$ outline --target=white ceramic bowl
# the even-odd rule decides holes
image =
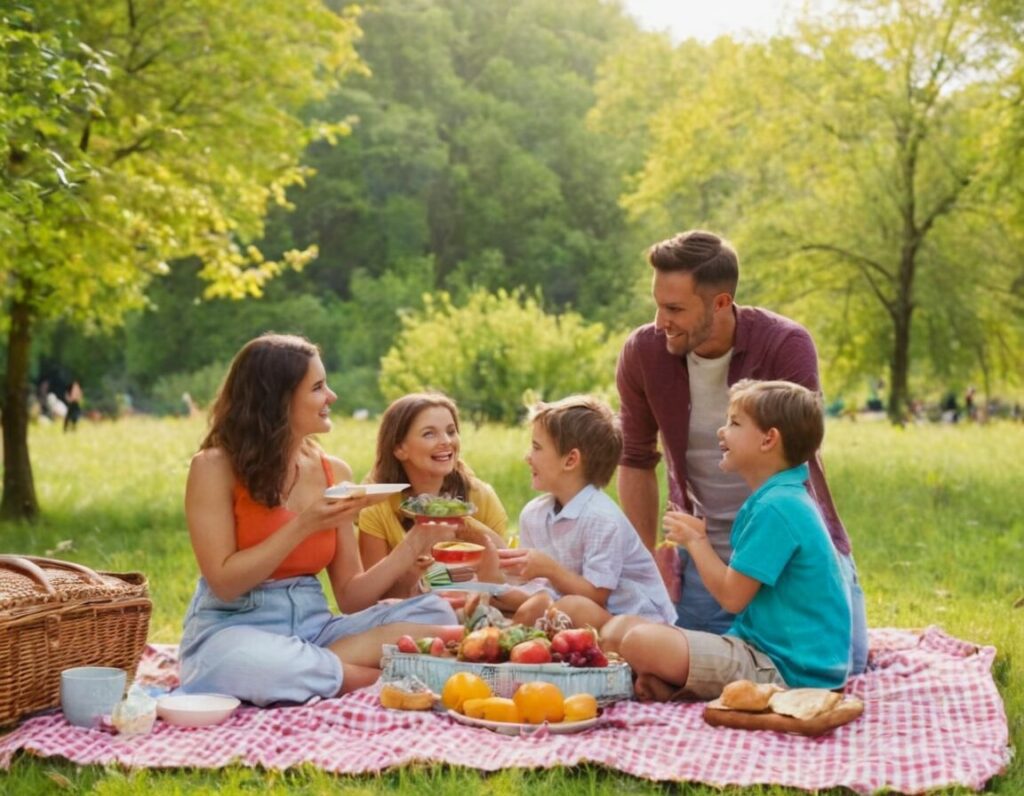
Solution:
[[[240,704],[240,700],[231,696],[216,694],[181,694],[161,697],[157,702],[157,716],[170,724],[179,726],[196,727],[210,726],[221,722],[231,716]]]

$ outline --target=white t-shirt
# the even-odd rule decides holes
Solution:
[[[729,402],[727,377],[732,354],[732,349],[718,358],[705,358],[690,352],[687,357],[691,399],[691,406],[686,464],[688,477],[687,490],[698,516],[703,516],[707,522],[709,541],[723,560],[729,561],[731,549],[729,544],[732,522],[743,503],[750,494],[748,485],[737,473],[723,473],[719,467],[722,457],[718,442],[717,431],[725,423]]]

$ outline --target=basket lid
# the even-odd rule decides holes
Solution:
[[[108,600],[118,598],[147,596],[148,584],[142,573],[100,573],[76,563],[36,557],[11,555],[0,555],[0,613],[21,613],[30,608],[59,604]]]

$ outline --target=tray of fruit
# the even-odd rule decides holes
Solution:
[[[417,523],[441,523],[462,526],[464,518],[472,514],[477,509],[472,502],[455,497],[444,495],[437,496],[424,493],[414,497],[406,498],[400,505],[400,510],[407,516],[414,518]]]
[[[441,701],[450,718],[460,723],[489,730],[506,735],[530,735],[544,728],[554,734],[577,733],[592,728],[600,722],[600,710],[597,699],[592,693],[581,692],[566,697],[557,685],[543,680],[527,681],[518,686],[511,697],[496,696],[486,681],[471,672],[456,672],[445,682],[441,695]]]
[[[454,673],[466,672],[481,678],[496,697],[511,698],[521,684],[532,681],[548,682],[558,687],[563,695],[592,694],[601,706],[633,696],[631,671],[628,665],[616,659],[609,660],[599,646],[597,634],[592,628],[575,628],[556,631],[549,637],[544,631],[520,625],[505,627],[485,627],[466,633],[460,641],[402,636],[396,645],[383,645],[382,682],[389,682],[412,676],[418,678],[433,690],[440,691]]]

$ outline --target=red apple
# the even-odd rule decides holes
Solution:
[[[559,631],[552,640],[552,650],[564,655],[571,652],[585,652],[590,649],[598,646],[598,639],[596,631],[592,628],[575,628]]]
[[[532,664],[547,663],[552,660],[550,648],[550,643],[545,639],[538,638],[522,642],[513,647],[510,654],[510,661],[514,663],[528,663]]]

